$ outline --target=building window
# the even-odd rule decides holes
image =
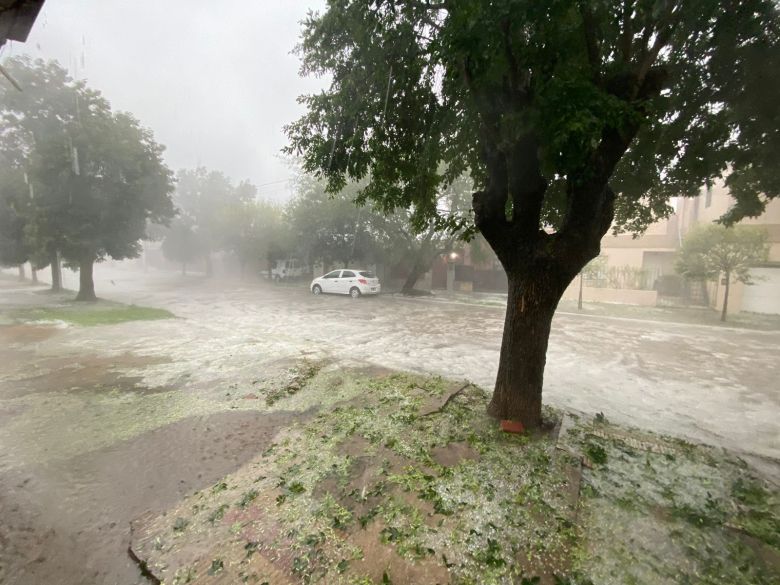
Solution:
[[[712,200],[712,185],[708,183],[706,186],[705,199],[705,208],[707,208],[711,206]]]

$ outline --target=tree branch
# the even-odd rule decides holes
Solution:
[[[580,4],[580,10],[583,24],[583,28],[588,58],[593,78],[598,83],[601,74],[600,51],[596,34],[596,21],[592,11],[589,0],[583,0]]]
[[[504,43],[505,53],[509,67],[509,76],[510,80],[509,87],[510,100],[516,100],[519,102],[526,102],[528,98],[527,89],[527,83],[522,80],[521,69],[513,50],[511,34],[511,22],[507,19],[502,22],[502,28],[504,35]]]
[[[403,0],[397,3],[402,7],[409,6],[425,11],[432,10],[436,11],[448,9],[450,4],[446,0],[442,0],[437,2],[433,2],[430,0]]]
[[[538,143],[534,135],[526,134],[518,142],[510,153],[508,174],[509,190],[512,200],[512,222],[517,232],[529,239],[540,230],[541,211],[545,193],[547,189],[547,183],[542,174],[538,151]]]
[[[609,128],[604,131],[601,142],[594,152],[585,168],[576,176],[584,178],[576,183],[570,178],[567,184],[567,192],[569,203],[561,230],[555,236],[557,246],[564,248],[558,257],[565,258],[570,257],[572,264],[569,268],[572,277],[591,259],[598,255],[600,248],[600,240],[606,233],[614,218],[614,206],[615,194],[609,186],[608,182],[616,166],[628,148],[639,129],[639,121],[624,126],[621,130]]]
[[[674,20],[674,3],[670,2],[668,11],[661,20],[658,32],[652,46],[646,51],[642,51],[643,58],[640,61],[636,72],[637,84],[637,90],[644,83],[646,75],[654,64],[660,52],[668,43],[677,25],[677,21]]]
[[[631,59],[633,32],[632,21],[631,14],[633,10],[633,5],[632,0],[624,0],[623,9],[623,28],[619,42],[620,51],[624,63],[629,63]]]
[[[476,103],[480,118],[479,132],[482,158],[485,163],[488,176],[487,188],[483,191],[473,193],[472,204],[475,214],[475,222],[480,231],[493,232],[501,227],[501,223],[506,224],[505,210],[508,185],[506,159],[498,149],[499,139],[498,125],[499,119],[491,103],[474,84],[468,60],[464,59],[461,64],[463,79],[466,86]]]

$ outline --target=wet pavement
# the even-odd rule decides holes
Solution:
[[[68,327],[58,323],[0,329],[0,583],[144,583],[126,553],[128,521],[146,510],[161,511],[185,494],[210,485],[251,458],[291,416],[246,398],[269,371],[302,358],[436,373],[453,378],[467,378],[489,389],[496,371],[503,319],[502,308],[383,296],[356,300],[338,296],[312,297],[304,287],[275,287],[259,283],[220,283],[168,273],[146,274],[101,265],[95,270],[98,295],[109,299],[170,310],[179,318],[94,327]],[[550,405],[603,414],[610,420],[717,445],[754,457],[780,459],[780,362],[780,333],[564,314],[555,317],[547,363],[544,398]],[[0,312],[4,307],[47,302],[41,290],[0,281]],[[66,272],[66,285],[75,276]]]

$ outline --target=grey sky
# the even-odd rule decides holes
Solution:
[[[323,80],[298,78],[299,58],[289,53],[298,41],[301,21],[309,9],[322,9],[322,0],[100,0],[47,0],[26,44],[13,43],[5,49],[3,56],[23,53],[55,59],[105,94],[115,109],[129,110],[154,131],[157,140],[167,146],[166,159],[172,169],[201,165],[223,171],[235,180],[249,179],[257,185],[276,182],[259,188],[261,196],[279,200],[288,198],[290,188],[283,181],[291,174],[278,154],[285,141],[282,126],[298,117],[303,110],[295,101],[299,94],[318,90],[324,84]]]

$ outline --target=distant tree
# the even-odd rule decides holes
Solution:
[[[142,127],[130,114],[112,112],[109,103],[96,91],[88,88],[84,82],[71,79],[57,63],[19,57],[9,60],[7,67],[25,91],[10,90],[0,83],[0,134],[15,136],[26,156],[26,171],[35,196],[29,208],[27,232],[39,250],[45,249],[55,259],[60,252],[66,262],[79,268],[80,283],[77,300],[96,300],[92,275],[94,263],[108,257],[119,259],[137,257],[149,221],[164,223],[174,214],[170,194],[173,188],[171,173],[162,161],[162,147],[155,142],[150,131]]]
[[[413,294],[417,282],[421,276],[430,270],[436,258],[451,251],[456,243],[462,239],[462,229],[447,227],[461,224],[461,218],[469,216],[470,179],[464,175],[440,194],[438,198],[435,215],[423,218],[415,216],[414,212],[406,209],[398,209],[388,214],[374,212],[370,214],[372,230],[377,241],[377,247],[382,250],[385,262],[391,264],[403,264],[408,268],[407,275],[401,290],[402,294]]]
[[[23,172],[14,166],[10,160],[0,151],[0,266],[20,266],[20,278],[24,275],[21,266],[30,259],[31,253],[29,242],[25,234],[26,219],[25,208],[29,200],[29,192],[24,180]]]
[[[272,203],[251,198],[238,200],[225,207],[220,214],[219,229],[224,249],[233,253],[240,265],[241,277],[245,276],[246,266],[253,261],[264,260],[271,262],[271,258],[275,256],[279,247],[283,245],[282,225],[282,208]]]
[[[554,311],[565,289],[589,261],[599,255],[601,239],[612,226],[637,232],[656,219],[670,214],[669,197],[695,195],[701,185],[731,170],[726,181],[737,201],[726,220],[761,214],[767,200],[780,195],[780,76],[769,74],[780,67],[780,38],[776,0],[585,1],[581,0],[385,0],[332,0],[323,11],[305,19],[300,47],[303,73],[325,76],[331,81],[328,90],[300,98],[307,112],[287,128],[290,154],[303,157],[303,169],[325,179],[332,193],[350,182],[367,182],[359,198],[376,202],[379,209],[409,208],[417,217],[432,216],[440,189],[468,169],[473,179],[474,230],[479,230],[494,250],[508,275],[509,297],[495,389],[488,410],[493,416],[535,427],[541,423],[542,387],[548,340]]]
[[[31,210],[34,203],[34,192],[25,171],[25,156],[13,133],[0,134],[0,265],[11,266],[19,266],[22,278],[24,261],[31,264],[31,275],[33,282],[37,284],[37,271],[49,265],[52,260],[46,249],[33,235],[30,223]],[[52,289],[60,290],[59,273],[53,268]]]
[[[193,226],[194,222],[185,216],[176,218],[167,229],[161,247],[164,257],[173,262],[180,264],[182,275],[186,275],[188,265],[203,257],[205,247],[200,235]]]
[[[697,227],[687,235],[680,250],[676,265],[676,269],[681,275],[691,279],[709,280],[723,277],[725,287],[721,321],[726,321],[728,306],[730,286],[732,282],[741,282],[747,285],[752,284],[750,272],[751,267],[766,261],[768,256],[767,232],[758,226],[737,225],[728,227],[721,225],[711,224]]]
[[[222,248],[225,241],[221,223],[226,208],[251,201],[255,197],[256,189],[250,184],[245,182],[235,186],[230,179],[220,171],[209,170],[204,167],[198,167],[194,169],[181,169],[177,174],[177,180],[174,198],[176,206],[193,220],[201,239],[203,255],[206,261],[206,275],[211,276],[213,272],[211,254]]]
[[[327,265],[337,264],[344,267],[357,260],[366,261],[374,258],[376,251],[376,241],[370,229],[372,209],[368,207],[356,207],[354,203],[356,190],[354,186],[350,186],[335,194],[327,194],[323,184],[307,176],[300,176],[298,182],[298,191],[294,199],[288,204],[285,214],[298,249],[305,262],[310,264],[321,262]]]
[[[385,246],[384,250],[392,263],[407,266],[406,276],[400,292],[406,295],[414,294],[417,282],[424,274],[430,270],[435,259],[442,255],[451,251],[455,242],[459,240],[458,234],[438,231],[432,223],[423,233],[416,233],[411,230],[408,219],[403,213],[399,213],[394,216],[389,216],[385,233],[395,229],[396,233],[391,239],[386,236],[380,240],[380,244]]]

